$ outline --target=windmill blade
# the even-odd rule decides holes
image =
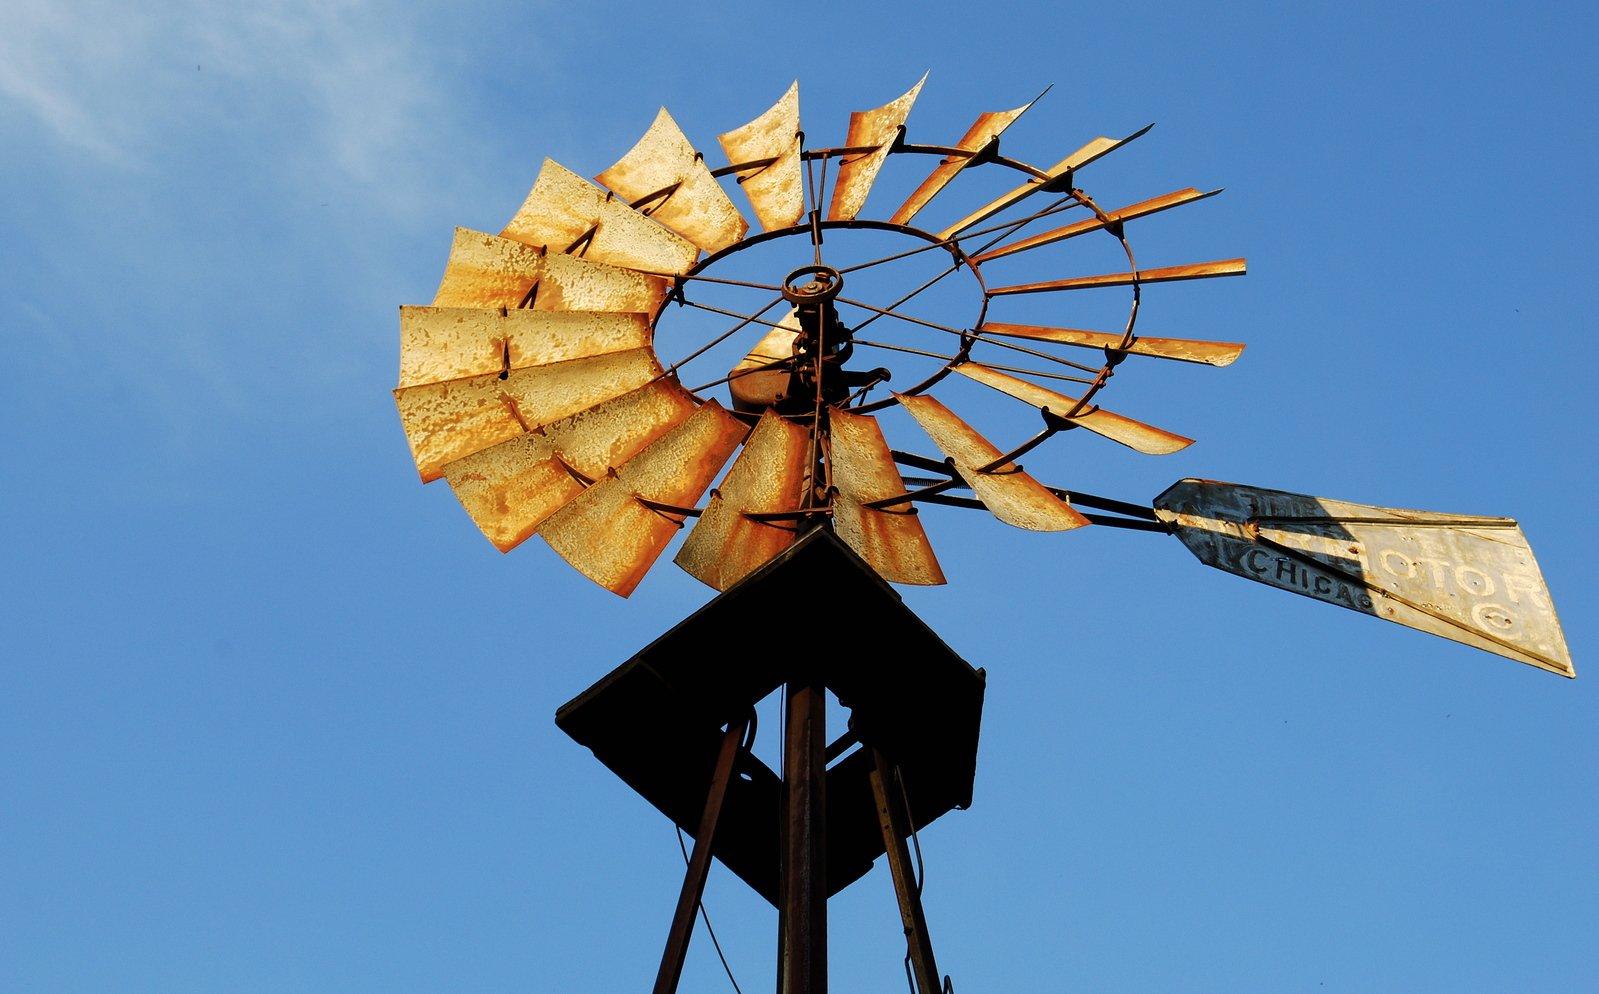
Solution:
[[[460,502],[487,538],[505,553],[534,534],[546,518],[582,494],[590,481],[601,479],[693,414],[698,407],[690,394],[675,382],[664,378],[568,417],[444,465],[443,473]]]
[[[764,231],[771,231],[797,225],[804,212],[804,195],[802,179],[798,84],[796,80],[775,105],[748,124],[719,136],[719,142],[731,165],[740,166],[749,163],[760,163],[740,172],[737,178]]]
[[[1197,340],[1137,337],[1123,350],[1121,346],[1125,336],[1121,334],[1042,326],[988,322],[978,329],[978,334],[988,334],[1085,347],[1123,351],[1128,353],[1225,367],[1235,360],[1245,347],[1244,343],[1217,342]]]
[[[438,307],[531,308],[538,310],[633,311],[654,314],[662,305],[671,286],[667,279],[531,247],[522,242],[457,227],[448,263],[433,305]]]
[[[1007,464],[988,472],[978,471],[1004,455],[999,449],[932,397],[895,394],[896,398],[915,419],[955,466],[977,496],[999,520],[1021,528],[1042,531],[1067,530],[1089,524],[1087,520],[1014,464]]]
[[[1130,220],[1146,216],[1219,194],[1221,189],[1203,192],[1190,188],[1108,212],[1102,217],[1097,216],[996,248],[972,258],[974,263],[981,264],[990,260],[1074,237],[1086,233],[1103,229]]]
[[[718,252],[741,240],[749,226],[744,219],[667,110],[663,107],[642,139],[614,165],[594,178],[655,220],[665,224],[708,253]],[[660,198],[643,202],[656,194]]]
[[[648,314],[571,311],[491,310],[483,308],[402,306],[399,388],[500,373],[573,359],[644,348],[651,344]]]
[[[978,153],[991,146],[996,146],[1001,134],[1038,100],[1036,98],[1027,104],[1009,111],[988,112],[982,113],[957,144],[957,148],[974,154],[967,156],[950,156],[943,160],[891,217],[891,223],[906,225],[962,170],[976,161]]]
[[[1454,515],[1371,506],[1233,484],[1187,479],[1172,486],[1153,501],[1156,514],[1202,562],[1239,576],[1447,638],[1566,676],[1575,676],[1565,639],[1538,565],[1518,525],[1512,519]]]
[[[527,198],[500,236],[547,249],[553,254],[575,254],[587,260],[650,272],[682,274],[693,266],[700,252],[697,246],[550,159],[546,159]]]
[[[735,409],[749,413],[758,413],[786,398],[791,379],[790,369],[784,363],[793,358],[801,331],[797,312],[792,310],[773,328],[769,329],[759,342],[731,369],[728,384]]]
[[[968,362],[954,367],[955,371],[1042,410],[1046,410],[1070,423],[1147,454],[1160,455],[1178,451],[1192,444],[1194,440],[1111,412],[1095,406],[1089,406],[1074,414],[1067,414],[1079,407],[1079,400],[977,363]]]
[[[878,508],[863,505],[904,494],[907,490],[876,418],[835,409],[830,412],[831,442],[829,457],[832,484],[836,491],[833,504],[834,531],[879,575],[892,582],[921,585],[942,585],[945,580],[924,530],[917,510],[910,502]]]
[[[871,152],[857,155],[840,162],[828,215],[829,220],[841,221],[854,220],[864,205],[867,196],[887,156],[890,152],[927,77],[927,73],[907,92],[884,106],[872,110],[852,112],[845,145],[849,148],[873,148]]]
[[[988,291],[993,296],[1154,283],[1242,275],[1246,273],[1245,259],[1236,259],[1136,271],[1134,272],[1079,277],[1055,281],[994,288]]]
[[[675,562],[691,575],[719,591],[726,589],[792,545],[797,537],[800,520],[759,520],[750,514],[799,511],[811,464],[810,432],[768,409],[677,554]]]
[[[1015,205],[1040,190],[1057,188],[1063,184],[1069,184],[1073,172],[1147,133],[1154,125],[1150,125],[1133,134],[1122,139],[1096,138],[1047,170],[1044,178],[1034,178],[989,203],[938,234],[938,241],[950,239],[962,232]]]
[[[446,464],[633,390],[664,374],[648,347],[604,355],[587,357],[468,378],[396,388],[393,393],[422,481],[429,482],[440,477]]]
[[[544,521],[538,532],[572,567],[621,597],[630,594],[682,525],[682,516],[644,504],[640,498],[678,507],[690,507],[698,500],[747,432],[742,422],[711,401]]]

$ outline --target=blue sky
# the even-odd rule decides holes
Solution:
[[[590,176],[620,157],[664,104],[718,166],[713,137],[759,114],[797,77],[812,144],[841,144],[849,112],[884,104],[931,70],[908,126],[913,141],[952,142],[979,111],[1013,107],[1055,86],[1005,137],[1008,154],[1047,164],[1094,136],[1158,126],[1095,173],[1131,200],[1191,185],[1227,191],[1135,231],[1141,259],[1166,264],[1248,256],[1248,278],[1154,288],[1139,321],[1146,334],[1249,342],[1232,368],[1139,371],[1117,382],[1118,409],[1200,440],[1159,459],[1069,438],[1045,461],[1049,482],[1140,502],[1193,475],[1377,504],[1519,518],[1553,592],[1580,675],[1594,639],[1591,400],[1593,366],[1594,14],[1574,4],[1112,6],[643,4],[112,3],[11,1],[0,14],[0,268],[8,567],[0,579],[0,991],[38,992],[630,990],[651,982],[681,869],[671,826],[552,725],[553,710],[708,599],[711,591],[664,562],[627,602],[592,586],[536,541],[501,557],[440,485],[419,486],[393,407],[398,305],[431,299],[455,225],[498,231],[548,155]],[[1599,769],[1592,676],[1573,681],[1204,569],[1173,539],[1104,529],[1026,534],[974,513],[925,512],[949,584],[905,599],[990,680],[974,805],[924,831],[928,915],[941,966],[961,990],[1500,991],[1587,989],[1599,909]],[[899,989],[901,948],[890,885],[881,866],[834,903],[834,989]],[[706,902],[743,988],[769,984],[776,915],[719,871]],[[730,990],[701,935],[682,989]]]

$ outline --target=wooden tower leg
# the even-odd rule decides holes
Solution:
[[[910,834],[910,816],[903,803],[903,797],[896,782],[893,768],[881,753],[873,749],[875,768],[870,775],[887,856],[895,888],[914,975],[919,994],[940,994],[943,988],[937,968],[906,841]]]
[[[744,722],[729,723],[721,744],[702,815],[655,984],[652,994],[676,994],[698,908],[701,901],[710,865],[713,840],[737,755],[747,726]]]
[[[788,684],[787,725],[784,759],[786,809],[784,813],[782,898],[780,907],[779,994],[827,994],[826,899],[825,690],[819,681],[798,681]]]

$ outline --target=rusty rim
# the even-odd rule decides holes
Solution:
[[[977,256],[1044,218],[1080,209],[1103,221],[1126,257],[1129,271],[1137,275],[1136,259],[1126,234],[1085,191],[1071,185],[1031,211],[948,238],[919,226],[874,219],[822,220],[818,206],[827,190],[829,166],[872,150],[858,147],[834,147],[802,151],[807,174],[805,215],[800,224],[756,233],[704,258],[675,280],[673,293],[652,318],[658,347],[672,336],[670,313],[674,307],[696,306],[695,289],[730,285],[772,291],[794,304],[787,279],[769,284],[717,277],[751,249],[785,239],[806,239],[817,261],[790,274],[826,271],[843,276],[917,254],[948,261],[937,274],[903,297],[883,304],[832,294],[864,317],[850,331],[885,317],[957,337],[953,348],[945,353],[869,341],[865,347],[879,353],[898,353],[884,360],[883,366],[904,355],[939,363],[932,372],[894,381],[894,394],[920,395],[946,378],[956,367],[971,360],[974,347],[985,344],[1021,363],[1037,359],[1052,366],[1048,371],[1002,363],[989,364],[1020,375],[1073,383],[1079,395],[1076,410],[1056,413],[1068,416],[1086,408],[1106,385],[1134,338],[1141,295],[1140,280],[1132,281],[1118,349],[1107,350],[1106,361],[1098,365],[1078,363],[1049,352],[981,335],[992,298]],[[969,324],[954,326],[921,317],[904,309],[926,290],[958,272],[967,274],[973,289]],[[905,251],[893,252],[834,270],[822,261],[828,254],[826,233],[885,232],[923,243]],[[1048,172],[1017,159],[952,147],[900,143],[889,156],[918,155],[970,160],[966,168],[994,167],[1014,172],[1026,180],[1048,180]],[[689,350],[686,357],[666,365],[703,403],[727,378],[696,377],[688,369],[701,353]],[[869,400],[864,390],[836,406],[861,414],[875,413],[900,403],[893,395]],[[762,331],[777,324],[776,313],[722,309],[723,314],[746,328]],[[760,160],[714,169],[713,176],[739,175],[770,163]],[[633,204],[648,214],[649,203]]]

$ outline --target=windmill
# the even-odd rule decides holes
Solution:
[[[895,100],[851,117],[842,146],[811,147],[801,126],[797,83],[762,115],[718,138],[728,165],[713,169],[664,108],[638,143],[592,182],[546,159],[526,200],[498,235],[459,229],[432,305],[402,308],[399,410],[423,482],[444,478],[483,533],[504,552],[536,534],[589,579],[626,597],[683,531],[674,562],[720,595],[560,710],[557,723],[696,840],[654,990],[674,991],[713,856],[779,909],[779,989],[792,994],[826,991],[826,901],[887,855],[917,988],[924,994],[942,989],[906,843],[920,827],[970,801],[985,678],[905,608],[889,585],[946,581],[916,506],[935,503],[984,511],[1017,528],[1063,532],[1089,525],[1174,535],[1202,562],[1235,575],[1460,642],[1569,677],[1572,661],[1535,559],[1514,520],[1377,507],[1216,481],[1181,479],[1146,505],[1053,485],[1026,472],[1021,457],[1071,431],[1154,456],[1179,451],[1194,440],[1099,405],[1114,377],[1146,363],[1177,362],[1209,375],[1239,357],[1243,344],[1140,335],[1141,296],[1154,285],[1243,275],[1245,260],[1139,260],[1128,235],[1139,219],[1214,196],[1192,187],[1104,205],[1089,191],[1101,161],[1148,132],[1092,140],[1046,168],[1001,153],[1000,136],[1033,105],[983,114],[952,144],[910,143],[906,123],[923,82]],[[1115,252],[1114,264],[1037,283],[1007,280],[1007,260],[1089,239]],[[784,694],[783,759],[775,772],[752,754],[753,705],[778,690]],[[913,176],[886,219],[868,217],[864,205],[881,176]],[[827,628],[788,625],[781,605],[826,601]],[[1036,323],[1034,300],[1048,313],[1108,315],[1120,303],[1114,324]],[[829,740],[824,713],[829,691],[851,712],[849,728]],[[935,210],[963,195],[970,209]]]

